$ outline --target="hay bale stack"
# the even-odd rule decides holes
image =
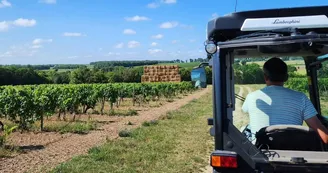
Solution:
[[[141,78],[141,82],[181,82],[181,77],[179,73],[179,66],[177,65],[160,65],[156,66],[144,66],[144,73]]]

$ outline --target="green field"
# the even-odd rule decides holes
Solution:
[[[179,65],[179,67],[184,68],[192,68],[197,66],[202,62],[190,62],[188,63],[161,63],[158,65]]]
[[[304,61],[300,60],[291,60],[289,61],[285,61],[287,65],[291,65],[297,67],[298,69],[297,68],[297,73],[305,75],[303,74],[306,74],[305,64]],[[258,64],[262,67],[264,65],[265,61],[256,61],[252,62],[247,62],[250,63],[254,63]]]
[[[286,64],[291,65],[298,66],[302,66],[303,65],[304,67],[304,61],[300,60],[291,60],[289,61],[285,61]],[[252,63],[256,63],[260,65],[261,66],[263,66],[265,62],[266,61],[255,61]]]
[[[63,72],[76,70],[74,69],[58,69],[58,72]],[[84,64],[88,67],[86,68],[93,69],[94,65]],[[52,67],[51,69],[43,70],[39,70],[42,71],[49,71],[54,70]]]
[[[199,62],[191,62],[187,63],[160,63],[156,65],[179,65],[180,68],[192,68],[197,66],[201,63]],[[74,69],[58,69],[58,72],[63,72],[76,70]],[[93,65],[88,65],[86,66],[90,69],[93,69]],[[43,71],[49,71],[54,69],[52,68],[53,69],[45,70],[40,70]],[[137,67],[139,66],[134,66]]]
[[[197,66],[202,62],[189,62],[185,63],[160,63],[156,65],[177,65],[181,68],[192,68]],[[290,60],[292,61],[287,61],[285,62],[289,65],[292,65],[301,68],[297,71],[301,74],[305,74],[304,63],[303,61],[299,60]],[[256,61],[252,62],[247,62],[250,63],[255,63],[260,65],[262,67],[265,62],[266,61]],[[61,72],[70,71],[75,69],[60,69],[57,71]],[[87,65],[88,68],[92,69],[93,67],[93,65]],[[47,71],[49,70],[44,70]]]

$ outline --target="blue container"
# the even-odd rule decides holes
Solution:
[[[194,68],[191,72],[191,79],[194,83],[195,87],[200,88],[206,88],[207,86],[206,76],[206,72],[204,67],[196,67],[198,68]]]

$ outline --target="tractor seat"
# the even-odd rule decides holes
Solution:
[[[310,128],[305,126],[291,125],[271,125],[273,126],[268,126],[261,129],[256,133],[256,141],[255,145],[260,149],[285,150],[310,151],[326,151],[325,146],[318,134],[314,130]]]

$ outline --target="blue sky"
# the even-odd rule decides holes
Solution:
[[[224,15],[234,11],[235,0],[208,0],[204,1],[198,0],[0,0],[0,64],[32,64],[73,63],[82,64],[102,60],[166,60],[179,59],[186,60],[192,58],[205,57],[204,47],[206,24],[212,17]],[[306,6],[328,5],[328,2],[321,0],[312,1],[306,0],[291,1],[281,0],[270,1],[256,0],[238,0],[237,11],[272,8]]]

